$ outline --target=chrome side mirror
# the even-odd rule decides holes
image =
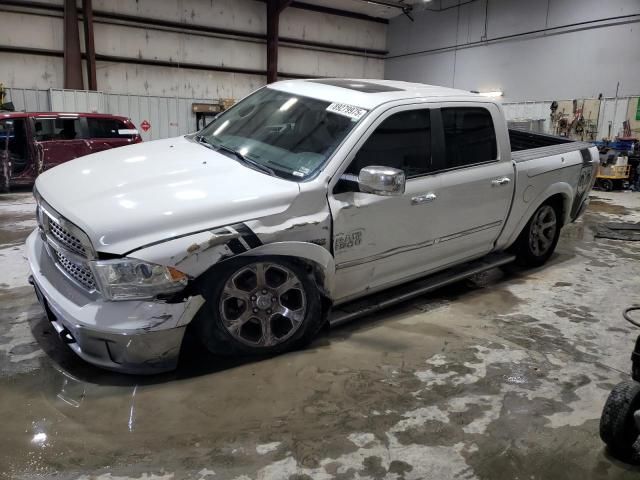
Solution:
[[[358,178],[359,187],[361,192],[374,194],[384,196],[398,196],[404,194],[406,181],[404,171],[390,167],[376,166],[369,166],[360,170]]]

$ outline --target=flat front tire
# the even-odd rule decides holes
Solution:
[[[324,321],[320,293],[313,275],[307,266],[295,260],[283,257],[242,257],[228,261],[202,281],[201,289],[206,302],[195,321],[195,325],[204,344],[212,353],[226,355],[271,355],[298,348],[311,341],[319,331]]]

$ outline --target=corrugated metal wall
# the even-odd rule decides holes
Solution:
[[[139,129],[144,140],[152,140],[173,137],[196,131],[196,117],[192,110],[192,103],[214,103],[214,99],[198,99],[152,96],[125,95],[113,94],[104,94],[105,100],[105,113],[117,114],[128,116]],[[152,127],[146,132],[143,131],[140,126],[144,120]]]
[[[7,88],[7,100],[14,103],[16,110],[37,111],[65,111],[110,113],[129,117],[139,129],[144,140],[152,140],[182,135],[196,130],[196,116],[191,110],[192,103],[215,103],[213,99],[130,95],[76,90],[51,89],[46,90]],[[601,99],[597,127],[597,139],[607,137],[622,134],[623,121],[627,120],[631,109],[637,105],[638,97],[621,97]],[[507,121],[543,120],[542,127],[543,132],[550,132],[551,124],[549,117],[551,101],[533,101],[531,102],[508,102],[502,103]],[[151,127],[146,133],[140,127],[141,123],[146,120]]]
[[[6,93],[5,102],[13,102],[14,106],[17,111],[46,112],[51,111],[50,97],[48,90],[25,89],[19,88],[5,88]]]
[[[88,91],[59,89],[41,90],[8,88],[6,102],[13,101],[16,110],[37,111],[81,112],[109,113],[129,117],[140,131],[142,136],[145,141],[172,137],[196,131],[196,117],[192,110],[192,103],[214,103],[214,99],[130,95]],[[139,127],[144,120],[151,126],[146,132]]]

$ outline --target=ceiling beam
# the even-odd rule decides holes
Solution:
[[[367,3],[396,8],[401,10],[405,13],[413,10],[413,6],[405,3],[401,1],[393,0],[359,0]]]

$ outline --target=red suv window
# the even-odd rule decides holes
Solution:
[[[101,118],[95,118],[87,117],[89,134],[89,138],[132,138],[136,136],[137,132],[123,121],[117,119]]]

